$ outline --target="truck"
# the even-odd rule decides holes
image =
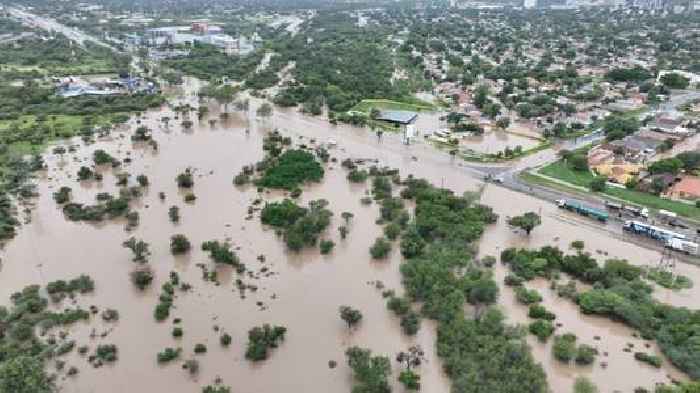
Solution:
[[[584,216],[591,217],[598,220],[598,221],[605,222],[607,221],[609,216],[607,212],[587,206],[577,201],[573,200],[568,200],[562,199],[557,201],[557,205],[562,208],[572,211]]]
[[[624,231],[630,232],[648,237],[665,243],[666,245],[672,239],[686,240],[686,236],[683,234],[671,231],[663,228],[638,221],[629,220],[624,223],[623,228]]]
[[[674,238],[667,240],[666,245],[667,248],[684,253],[687,255],[700,255],[700,246],[696,243],[691,241]]]
[[[633,206],[627,205],[626,204],[623,208],[624,211],[638,217],[648,218],[649,214],[648,213],[648,209],[646,208],[640,208],[642,209]]]

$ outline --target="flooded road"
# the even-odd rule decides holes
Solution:
[[[387,310],[379,288],[401,290],[398,246],[385,262],[372,262],[367,251],[382,229],[375,224],[379,207],[360,204],[367,187],[348,183],[339,163],[344,157],[376,159],[383,165],[400,168],[402,176],[412,174],[461,192],[482,187],[458,161],[426,144],[402,145],[398,135],[386,134],[380,140],[368,131],[348,126],[330,126],[323,120],[303,116],[293,109],[276,110],[270,119],[251,120],[249,135],[244,115],[238,112],[210,127],[207,117],[199,122],[193,112],[194,128],[184,131],[168,107],[147,113],[141,122],[153,129],[158,151],[130,142],[130,131],[114,131],[111,137],[62,157],[47,153],[48,172],[37,182],[40,194],[30,224],[21,227],[18,236],[1,250],[0,301],[6,305],[11,294],[27,285],[88,274],[96,281],[96,294],[79,298],[80,305],[116,308],[122,317],[103,339],[98,334],[109,329],[106,323],[96,321],[69,329],[78,346],[113,342],[119,349],[119,362],[96,370],[75,352],[66,358],[68,364],[81,368],[79,376],[59,379],[64,391],[78,393],[140,391],[194,392],[219,376],[236,391],[252,393],[282,392],[349,392],[352,380],[343,355],[346,348],[356,344],[392,358],[395,391],[403,391],[395,381],[401,368],[393,361],[395,354],[417,343],[425,349],[428,362],[419,369],[425,391],[441,393],[451,390],[434,351],[435,328],[426,320],[416,338],[403,336],[398,319]],[[335,214],[325,237],[336,241],[332,254],[321,256],[317,248],[290,254],[273,230],[261,226],[257,212],[251,220],[246,220],[249,205],[260,196],[254,187],[233,187],[232,180],[242,167],[262,159],[262,136],[276,127],[299,143],[338,141],[338,147],[330,151],[339,164],[329,163],[323,183],[305,187],[301,201],[326,198]],[[587,374],[605,391],[630,390],[683,376],[666,363],[659,371],[645,366],[621,349],[629,342],[638,350],[644,346],[626,327],[602,319],[579,315],[574,304],[557,298],[545,282],[537,282],[546,307],[556,313],[564,331],[576,333],[582,343],[592,344],[609,353],[589,368],[560,366],[551,358],[549,346],[530,340],[536,359],[543,364],[553,392],[569,392],[576,374]],[[489,228],[479,246],[482,255],[498,255],[505,247],[556,244],[565,249],[572,240],[585,240],[589,251],[600,249],[638,264],[655,263],[659,254],[609,237],[583,218],[568,215],[537,199],[488,184],[481,199],[501,215],[500,223]],[[120,169],[101,168],[103,182],[77,182],[75,174],[81,166],[91,164],[92,152],[101,148],[120,159],[133,159],[121,169],[131,174],[130,185],[140,173],[151,180],[144,195],[131,205],[140,215],[140,225],[127,234],[124,219],[96,224],[68,222],[50,195],[63,185],[73,188],[73,202],[93,203],[98,192],[117,193],[116,176]],[[208,240],[229,240],[254,277],[240,276],[227,267],[217,268],[220,285],[203,280],[202,267],[215,268],[199,245]],[[254,364],[244,359],[248,329],[266,323],[288,327],[286,340],[266,361]],[[151,244],[150,265],[157,277],[150,289],[140,293],[130,283],[128,274],[137,267],[121,243],[132,235]],[[169,321],[155,323],[153,313],[162,285],[173,270],[194,289],[177,293]],[[700,290],[700,275],[695,267],[680,264],[678,270],[696,281],[696,287],[683,293],[657,289],[658,298],[673,304],[692,306]],[[543,224],[527,238],[504,225],[506,216],[541,210]],[[158,366],[155,355],[167,347],[183,347],[181,360],[197,358],[202,368],[194,381],[181,366],[182,361]],[[512,322],[527,323],[527,308],[514,301],[511,289],[503,288],[499,304]],[[194,173],[196,202],[186,204],[174,178],[190,166]],[[351,332],[337,315],[341,304],[360,309],[365,317],[359,327]],[[189,255],[173,257],[169,249],[170,235],[184,233],[194,245]],[[348,237],[342,241],[337,231],[343,210],[354,213]],[[241,297],[234,282],[237,278],[258,288]],[[171,335],[173,318],[182,318],[183,337],[175,340]],[[168,208],[174,204],[180,207],[181,222],[175,225],[168,220]],[[219,346],[219,336],[225,331],[234,338],[228,350]],[[209,351],[203,355],[192,354],[196,343],[205,343]],[[263,193],[263,200],[280,200],[282,193]],[[500,285],[506,269],[497,263],[496,278]],[[212,103],[210,118],[218,120],[217,105]],[[165,116],[173,118],[167,128],[158,120]],[[336,369],[328,368],[330,359],[339,362]],[[91,328],[98,330],[97,338],[90,339]],[[194,105],[197,98],[188,94],[186,100]],[[132,131],[137,125],[133,118],[127,127]],[[260,102],[252,100],[250,114]],[[600,367],[600,361],[608,362],[607,370]],[[167,198],[161,202],[158,193],[164,192]]]

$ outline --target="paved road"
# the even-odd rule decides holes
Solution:
[[[53,19],[36,15],[16,7],[9,7],[7,10],[11,16],[27,24],[49,31],[62,33],[64,35],[69,39],[81,45],[82,45],[86,42],[90,42],[110,49],[115,52],[119,52],[117,49],[96,38],[89,35],[77,29],[66,26]]]

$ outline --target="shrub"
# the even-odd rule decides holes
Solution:
[[[320,248],[321,254],[329,254],[332,250],[334,248],[335,244],[332,240],[322,240],[320,243]]]
[[[290,190],[308,181],[312,181],[317,182],[321,180],[324,174],[324,170],[311,153],[303,150],[288,150],[280,155],[274,164],[267,168],[262,177],[256,184],[259,186],[273,188],[281,188]]]
[[[187,253],[191,248],[191,244],[185,235],[181,234],[176,234],[171,237],[170,248],[171,252],[175,255]]]
[[[97,346],[95,354],[95,357],[100,360],[107,363],[116,361],[118,357],[118,350],[116,345],[110,344],[102,344]]]
[[[636,352],[634,355],[635,359],[642,362],[649,364],[657,368],[660,368],[662,364],[662,361],[660,357],[642,352]]]
[[[181,350],[180,348],[175,349],[173,348],[167,348],[163,351],[158,353],[157,356],[157,362],[160,363],[167,363],[177,359],[180,356]]]
[[[555,358],[560,361],[566,363],[570,362],[577,355],[576,342],[576,336],[570,333],[567,333],[563,335],[557,335],[554,339],[554,343],[552,347],[552,352]]]
[[[597,349],[585,344],[581,344],[577,349],[576,353],[575,362],[581,365],[588,365],[593,363],[598,353]]]
[[[547,310],[545,307],[539,304],[532,304],[529,308],[528,317],[535,319],[554,320],[556,317],[556,315]]]
[[[515,288],[516,299],[520,302],[527,305],[543,301],[541,295],[535,290],[528,289],[524,287],[520,286]]]
[[[510,273],[505,276],[504,280],[504,284],[508,286],[517,287],[522,285],[524,281],[521,277]]]
[[[141,269],[133,271],[130,275],[131,280],[134,285],[141,290],[146,289],[152,282],[154,278],[152,272],[148,269]]]
[[[155,309],[154,312],[154,318],[158,321],[162,321],[168,318],[170,314],[170,309],[172,305],[171,303],[167,302],[162,302],[158,304],[157,304]]]
[[[178,338],[182,337],[184,333],[182,328],[180,327],[174,327],[172,331],[172,335],[174,338]]]
[[[400,324],[405,335],[415,335],[418,331],[420,327],[420,316],[415,312],[411,310],[406,314],[402,316]]]
[[[62,204],[66,203],[70,201],[71,192],[71,188],[69,187],[63,186],[58,191],[53,194],[54,201],[58,204]]]
[[[248,342],[245,356],[247,360],[258,361],[267,359],[270,349],[278,346],[280,341],[283,341],[287,328],[279,326],[272,327],[266,324],[261,327],[255,327],[250,330],[248,334]]]
[[[366,181],[368,177],[369,176],[367,171],[365,170],[357,169],[353,169],[348,173],[347,177],[348,181],[349,181],[353,183],[361,183]]]
[[[362,319],[362,314],[360,311],[349,306],[341,306],[339,309],[340,316],[342,320],[346,322],[349,328],[350,328],[358,324]]]
[[[386,237],[390,240],[394,240],[397,239],[400,234],[401,231],[401,227],[396,223],[391,222],[393,223],[388,224],[384,229],[384,233]]]
[[[232,338],[229,334],[225,333],[220,337],[220,343],[222,346],[227,347],[231,344],[232,340]]]
[[[410,303],[407,299],[401,297],[397,297],[391,296],[387,303],[387,308],[392,311],[398,316],[402,316],[406,314],[411,310]]]
[[[391,243],[381,237],[376,239],[374,243],[370,248],[370,254],[373,259],[381,259],[386,258],[391,250]]]
[[[221,243],[217,241],[207,241],[202,244],[201,249],[204,251],[208,251],[210,257],[215,263],[231,265],[235,267],[239,270],[243,270],[244,268],[235,252],[230,249],[230,244],[226,243]]]
[[[194,348],[194,353],[197,354],[202,354],[207,352],[207,348],[204,344],[200,343],[197,343]]]
[[[540,341],[545,342],[552,335],[554,331],[554,327],[550,321],[546,320],[538,319],[530,324],[528,328],[531,333],[537,337]]]
[[[179,211],[179,207],[174,205],[170,207],[168,212],[169,218],[171,222],[175,223],[179,222],[180,218]]]
[[[176,178],[176,182],[179,188],[192,188],[194,185],[194,181],[193,176],[189,168],[184,172],[179,174]]]

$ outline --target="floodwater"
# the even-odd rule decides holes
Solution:
[[[606,318],[581,314],[573,302],[557,296],[556,291],[551,289],[547,280],[539,279],[525,284],[527,288],[536,289],[543,297],[543,305],[557,316],[555,323],[561,323],[554,334],[573,333],[577,335],[579,344],[593,345],[600,353],[595,363],[590,366],[565,365],[557,361],[551,354],[552,339],[546,344],[540,343],[533,335],[528,338],[536,358],[543,362],[551,387],[556,391],[570,391],[576,376],[583,375],[589,377],[604,392],[629,392],[640,386],[649,389],[657,383],[670,383],[672,379],[683,380],[688,379],[666,359],[660,370],[634,360],[634,352],[644,352],[662,355],[653,341],[647,341],[633,336],[634,331],[619,323],[612,322]],[[537,248],[547,245],[555,245],[567,252],[573,252],[568,247],[573,240],[584,240],[587,251],[594,255],[601,263],[610,258],[624,258],[634,264],[655,266],[661,257],[658,252],[618,240],[597,229],[594,222],[559,209],[555,205],[534,199],[526,195],[488,185],[482,196],[482,202],[493,207],[501,218],[498,224],[488,228],[481,241],[480,254],[497,256],[507,247]],[[519,304],[510,288],[502,286],[500,303],[511,322],[526,324],[532,321],[527,316],[527,306]],[[534,230],[529,237],[508,227],[506,223],[507,217],[521,214],[527,211],[537,211],[542,217],[542,225]],[[658,300],[679,306],[693,307],[693,299],[697,299],[700,290],[696,287],[683,291],[672,291],[657,286],[655,293]],[[698,285],[699,272],[697,267],[678,262],[676,272],[690,276]],[[499,263],[494,268],[496,280],[502,283],[509,268]],[[634,344],[629,353],[622,350],[630,344]],[[560,283],[564,284],[569,280],[562,277]],[[585,289],[579,282],[579,290]]]
[[[466,151],[472,151],[485,154],[494,154],[507,148],[514,149],[519,146],[524,150],[532,148],[538,145],[538,140],[514,133],[493,129],[488,129],[481,135],[466,135],[459,139],[459,149]],[[449,128],[447,123],[439,119],[447,114],[444,112],[420,112],[416,122],[416,129],[419,135],[429,135],[436,131]]]
[[[175,119],[165,128],[158,119],[174,115],[167,107],[146,113],[142,122],[152,128],[160,149],[131,144],[128,132],[115,131],[111,137],[62,157],[47,154],[48,171],[38,182],[40,194],[30,222],[1,252],[0,302],[7,303],[11,294],[25,286],[89,274],[96,282],[96,294],[78,298],[79,305],[116,308],[121,319],[113,325],[95,319],[69,329],[71,338],[94,349],[100,343],[115,343],[120,350],[117,363],[96,369],[74,352],[65,359],[81,369],[79,376],[59,380],[65,391],[78,393],[140,391],[192,392],[220,377],[237,392],[349,392],[352,381],[343,352],[354,344],[391,357],[394,367],[393,385],[400,369],[393,359],[396,353],[418,343],[426,350],[427,361],[420,371],[425,392],[448,393],[450,381],[444,376],[434,350],[435,326],[426,320],[417,336],[411,339],[401,334],[399,322],[386,308],[378,285],[401,292],[398,246],[384,263],[371,261],[367,250],[382,230],[374,222],[378,215],[377,206],[360,205],[367,187],[349,184],[339,164],[328,164],[323,184],[305,187],[301,200],[327,199],[335,215],[326,236],[337,243],[331,255],[322,256],[316,248],[290,254],[273,230],[261,226],[257,213],[252,220],[245,220],[250,203],[260,196],[253,187],[233,187],[232,180],[242,167],[262,159],[262,135],[277,127],[300,143],[337,141],[339,146],[330,152],[339,162],[346,157],[380,160],[383,165],[400,168],[402,175],[414,174],[459,192],[482,187],[458,161],[426,144],[402,145],[398,135],[386,134],[380,139],[363,129],[346,126],[331,126],[320,119],[303,116],[293,109],[277,110],[270,119],[247,121],[239,112],[212,127],[206,118],[187,131]],[[605,391],[631,391],[635,387],[668,381],[667,374],[680,379],[684,376],[666,363],[659,371],[643,365],[621,350],[629,341],[638,351],[645,345],[623,326],[603,319],[579,315],[574,304],[556,298],[542,281],[537,283],[547,307],[557,314],[562,330],[577,333],[581,342],[595,345],[609,354],[591,367],[562,366],[551,359],[549,347],[530,339],[536,359],[543,364],[553,392],[570,391],[576,374],[589,375]],[[497,255],[504,247],[555,244],[565,247],[573,240],[584,239],[590,252],[600,249],[641,264],[656,262],[659,254],[609,237],[590,224],[531,197],[487,184],[482,199],[501,215],[500,223],[488,229],[480,245],[481,254]],[[74,176],[81,165],[89,165],[93,150],[102,148],[121,159],[131,157],[133,161],[122,168],[133,176],[146,173],[151,183],[144,196],[132,205],[140,214],[140,225],[128,234],[121,219],[97,225],[67,221],[50,195],[64,184],[73,188],[73,201],[92,203],[97,192],[116,192],[115,170],[103,168],[104,181],[78,183]],[[206,240],[229,240],[254,277],[240,276],[225,266],[218,269],[220,285],[202,279],[201,264],[213,269],[213,265],[199,247]],[[286,340],[266,361],[254,364],[244,359],[247,330],[264,322],[288,327]],[[145,293],[134,289],[128,275],[137,266],[121,243],[132,235],[151,244],[150,265],[157,279]],[[187,293],[177,292],[170,320],[159,324],[152,318],[160,287],[172,270],[194,287]],[[544,223],[528,238],[512,231],[504,224],[506,216],[541,210]],[[155,355],[167,347],[183,347],[183,359],[198,358],[202,371],[193,381],[181,367],[182,361],[158,366]],[[509,288],[503,288],[500,305],[513,322],[527,323],[526,308],[516,303]],[[185,203],[174,178],[188,167],[194,169],[196,202]],[[365,317],[359,327],[350,332],[337,315],[341,304],[360,309]],[[178,233],[186,234],[194,246],[187,256],[173,257],[169,250],[169,237]],[[658,291],[660,299],[679,305],[691,305],[699,288],[684,292]],[[355,213],[347,239],[341,241],[337,231],[343,210]],[[238,278],[259,288],[242,298],[233,282]],[[183,339],[171,338],[172,318],[182,318]],[[695,267],[680,264],[677,268],[700,284],[700,275]],[[181,223],[169,223],[168,207],[180,206]],[[223,331],[233,336],[233,344],[225,350],[217,342]],[[195,343],[206,343],[209,352],[201,356],[192,354]],[[279,200],[281,193],[262,194],[264,200]],[[506,271],[499,263],[495,270],[500,283]],[[328,368],[330,359],[338,362],[338,368]],[[196,97],[187,95],[185,99],[194,105]],[[210,116],[218,119],[215,103]],[[166,201],[159,200],[158,192],[166,193]],[[263,266],[275,274],[262,274]],[[251,114],[259,103],[253,99]],[[127,128],[137,127],[133,118]],[[190,79],[186,88],[196,87]],[[98,337],[89,338],[94,328]],[[608,362],[604,370],[598,362]]]

